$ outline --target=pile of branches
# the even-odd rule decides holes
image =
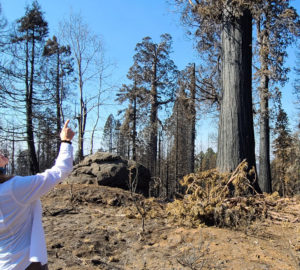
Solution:
[[[216,169],[187,175],[183,178],[180,183],[186,189],[185,196],[181,199],[177,199],[168,205],[167,209],[169,217],[180,224],[194,227],[202,224],[213,225],[220,227],[224,227],[237,228],[250,225],[254,220],[263,220],[268,217],[273,218],[278,218],[276,208],[278,204],[277,202],[279,198],[278,194],[269,195],[263,194],[259,194],[252,188],[253,184],[249,179],[255,180],[255,170],[249,171],[247,161],[241,162],[233,173],[219,173]]]

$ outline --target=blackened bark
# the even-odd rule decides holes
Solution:
[[[80,112],[78,116],[78,159],[79,161],[83,160],[84,156],[83,148],[84,138],[85,129],[86,117],[87,110],[86,109],[86,105],[83,99],[83,83],[81,66],[81,62],[79,60],[78,63],[78,70],[80,94]]]
[[[269,121],[268,90],[268,81],[269,81],[267,76],[263,75],[261,78],[260,101],[260,143],[259,154],[260,152],[259,159],[259,184],[263,192],[272,193],[271,181],[270,158],[270,140]]]
[[[158,115],[157,117],[158,110],[157,89],[156,74],[157,70],[156,69],[156,64],[154,61],[152,68],[152,72],[151,93],[151,103],[150,124],[150,154],[150,169],[152,176],[157,177],[156,172],[157,152],[157,147],[158,119]]]
[[[133,122],[132,139],[132,158],[135,162],[136,160],[136,143],[137,129],[136,125],[137,119],[137,97],[136,92],[137,94],[136,83],[136,79],[134,82],[134,92],[135,94],[133,100]]]
[[[260,19],[257,24],[258,32],[257,34],[260,47],[260,61],[261,65],[260,76],[260,85],[259,89],[260,97],[260,134],[259,157],[259,184],[263,192],[271,193],[272,191],[271,179],[270,156],[270,138],[269,115],[269,76],[267,75],[269,71],[268,64],[269,40],[269,31],[270,27],[269,22],[269,15],[267,20],[265,23],[263,31],[261,31],[260,24]]]
[[[151,121],[150,140],[150,168],[152,175],[152,176],[156,176],[156,171],[157,151],[157,134],[158,130],[157,125],[157,108],[158,110],[157,102],[154,101],[152,105],[151,106],[151,116],[150,121]]]
[[[12,144],[11,159],[11,174],[14,175],[15,173],[15,133],[13,128],[12,135]]]
[[[34,64],[34,53],[35,43],[33,38],[32,40],[32,48],[30,62],[30,77],[29,74],[29,67],[28,63],[29,57],[29,42],[26,43],[26,72],[25,76],[26,94],[26,129],[27,141],[29,156],[29,160],[30,172],[31,174],[35,174],[39,172],[39,167],[35,149],[33,129],[33,109],[32,111],[33,103],[32,105],[33,97],[33,86]]]
[[[193,64],[191,68],[191,73],[190,96],[191,101],[190,105],[191,121],[190,141],[190,158],[189,171],[190,173],[194,172],[195,154],[195,143],[196,131],[195,127],[196,123],[196,109],[195,105],[196,95],[196,79],[195,68],[195,64]]]
[[[169,163],[167,158],[166,167],[166,182],[165,186],[166,190],[166,198],[169,199]]]
[[[61,106],[60,87],[60,52],[58,47],[57,50],[57,54],[56,79],[56,123],[57,141],[56,150],[58,155],[60,145],[60,138],[59,136],[61,128]]]
[[[251,71],[252,67],[252,16],[249,10],[244,10],[240,17],[234,17],[233,9],[229,1],[225,6],[223,15],[222,38],[222,96],[218,140],[218,148],[217,167],[221,172],[232,171],[246,158],[249,168],[255,167],[255,148],[253,122],[251,79],[252,75]],[[254,183],[254,188],[259,191],[258,183]]]

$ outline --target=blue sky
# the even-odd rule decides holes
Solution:
[[[93,32],[101,36],[104,42],[106,58],[117,65],[114,69],[112,78],[113,84],[119,85],[124,82],[129,68],[132,64],[132,58],[134,54],[134,49],[136,44],[141,41],[143,37],[150,36],[155,42],[159,42],[159,36],[164,33],[169,33],[173,38],[173,51],[172,58],[179,69],[184,69],[188,63],[200,61],[196,51],[193,47],[193,41],[189,39],[185,33],[185,29],[180,23],[179,15],[173,12],[175,8],[169,5],[166,0],[111,0],[113,1],[101,0],[38,0],[41,6],[49,25],[50,36],[57,33],[59,22],[69,15],[71,11],[75,13],[80,12],[85,21],[90,27]],[[25,6],[31,4],[32,0],[0,0],[4,16],[11,22],[25,15]],[[283,105],[293,126],[296,121],[296,108],[293,103],[295,98],[292,94],[292,85],[294,77],[294,72],[289,73],[290,81],[284,88],[283,101]],[[287,63],[292,69],[295,64],[295,53],[293,48],[289,48],[289,58]],[[300,0],[293,0],[292,4],[300,14]],[[210,135],[206,134],[206,137],[201,140],[208,142]],[[103,113],[103,117],[102,121],[105,121],[107,114]],[[107,113],[112,109],[103,109]],[[198,135],[201,135],[201,127]],[[204,124],[201,120],[200,125]]]
[[[76,13],[80,12],[86,22],[96,34],[102,35],[104,41],[107,57],[117,63],[119,72],[121,78],[125,76],[129,68],[132,64],[132,57],[134,53],[134,48],[137,43],[141,41],[143,37],[150,36],[155,41],[159,41],[159,36],[164,33],[171,33],[174,43],[174,52],[173,56],[176,64],[180,69],[185,67],[189,62],[198,60],[197,54],[193,48],[193,43],[186,35],[184,29],[180,24],[179,15],[171,12],[172,7],[167,4],[165,0],[156,0],[152,1],[148,0],[115,0],[111,1],[103,0],[39,0],[42,9],[45,13],[45,17],[49,24],[50,35],[57,33],[58,29],[58,23],[72,12]],[[26,5],[31,4],[31,0],[1,0],[3,12],[7,19],[11,22],[24,15]]]

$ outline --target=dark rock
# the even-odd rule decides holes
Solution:
[[[117,155],[106,152],[98,152],[94,154],[86,157],[85,156],[84,160],[74,167],[72,173],[65,181],[69,183],[86,184],[96,184],[106,186],[122,188],[122,189],[129,190],[129,186],[133,186],[133,191],[143,194],[145,196],[149,196],[149,185],[151,178],[149,170],[142,165],[131,160],[127,160]]]
[[[98,265],[104,264],[101,260],[100,258],[96,257],[91,260],[92,264],[97,266]]]
[[[57,249],[63,248],[63,245],[60,243],[56,244],[55,244],[51,246],[52,249],[59,248]]]

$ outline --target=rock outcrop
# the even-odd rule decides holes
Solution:
[[[118,155],[106,152],[97,152],[95,154],[85,157],[83,161],[76,165],[75,165],[71,174],[65,181],[65,183],[88,184],[95,184],[121,188],[127,190],[131,186],[135,192],[143,194],[145,196],[149,196],[149,185],[151,178],[149,170],[142,165],[137,163],[134,161],[124,159]]]

